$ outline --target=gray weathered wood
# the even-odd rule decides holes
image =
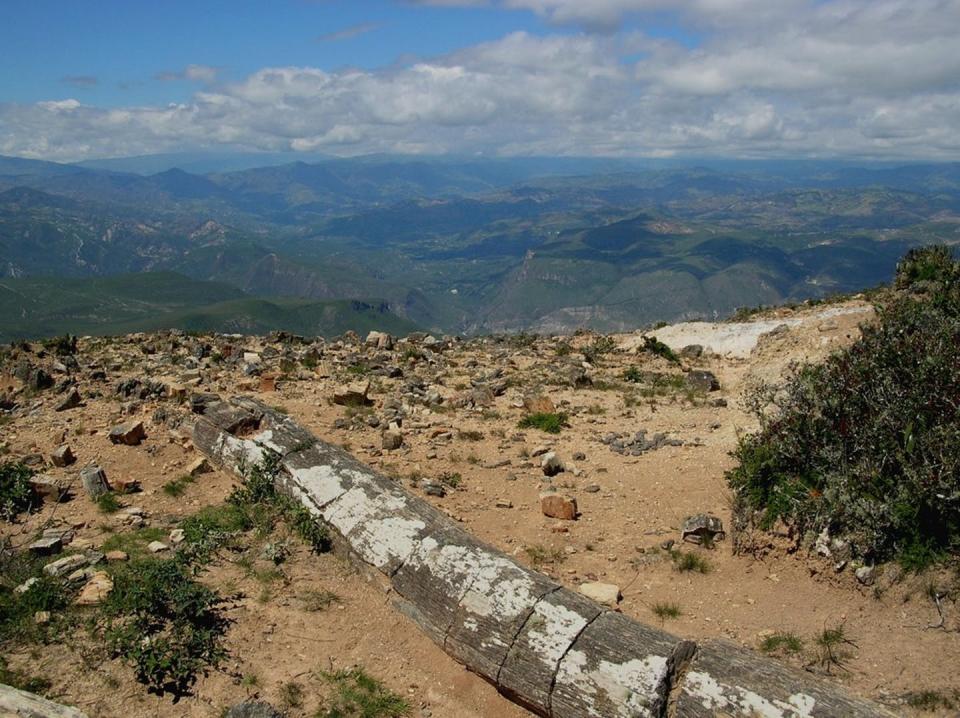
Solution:
[[[10,716],[20,718],[87,718],[86,714],[75,708],[56,703],[31,693],[19,690],[0,683],[0,717]]]
[[[677,698],[676,718],[703,718],[720,715],[749,715],[758,718],[821,718],[847,716],[890,715],[881,712],[877,705],[849,695],[835,685],[805,673],[787,668],[769,659],[725,641],[712,640],[702,642],[686,670]]]
[[[321,442],[296,422],[253,399],[239,397],[228,403],[209,400],[191,420],[194,445],[214,462],[241,474],[272,452],[280,456],[279,488],[292,496],[329,527],[335,543],[358,566],[390,584],[397,597],[397,606],[453,657],[498,687],[502,693],[538,714],[560,718],[663,718],[668,713],[684,717],[715,715],[796,718],[890,716],[881,706],[850,697],[840,688],[746,651],[709,641],[701,647],[621,615],[572,592],[471,536],[446,515],[337,447]]]

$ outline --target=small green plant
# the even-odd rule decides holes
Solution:
[[[524,551],[527,555],[532,565],[537,568],[549,564],[561,563],[565,560],[566,555],[562,550],[554,548],[548,548],[540,544],[534,544],[524,548]]]
[[[439,482],[451,488],[456,489],[462,484],[462,477],[460,473],[456,472],[443,472],[436,478]]]
[[[835,666],[845,670],[844,665],[845,656],[843,650],[845,646],[857,647],[854,642],[848,638],[843,623],[830,628],[825,628],[815,639],[818,651],[817,661],[827,673],[831,673],[831,668]]]
[[[668,619],[677,619],[682,613],[679,604],[675,602],[656,602],[651,608],[651,610],[662,622]]]
[[[0,466],[0,518],[9,522],[14,520],[20,513],[30,510],[35,507],[33,490],[30,481],[34,473],[29,467],[19,462],[3,462]]]
[[[669,346],[659,340],[654,336],[644,336],[642,350],[646,353],[661,357],[673,363],[680,364],[680,359]]]
[[[281,685],[279,690],[280,700],[285,709],[290,709],[302,707],[304,699],[304,690],[301,684],[294,681],[290,681]]]
[[[562,428],[569,426],[568,415],[563,412],[558,413],[548,412],[538,412],[522,418],[518,424],[518,428],[523,429],[534,428],[552,434],[559,434]]]
[[[760,644],[760,650],[765,653],[776,653],[780,652],[794,654],[800,653],[803,649],[803,642],[801,638],[794,633],[786,632],[778,632],[764,637]]]
[[[96,502],[98,508],[101,513],[110,514],[117,512],[121,507],[120,501],[113,492],[109,491],[102,494],[98,497]]]
[[[601,336],[594,339],[592,343],[581,350],[588,363],[595,364],[604,356],[612,352],[616,349],[616,342],[612,337],[606,336]]]
[[[696,553],[677,550],[672,550],[671,557],[678,572],[692,572],[705,574],[710,572],[711,566],[708,560]]]
[[[353,669],[320,674],[332,685],[333,694],[327,705],[315,714],[316,718],[399,718],[409,714],[410,706],[405,700],[358,667]]]
[[[170,480],[163,485],[163,492],[169,496],[174,497],[179,497],[184,494],[188,486],[195,482],[195,477],[188,474],[175,479]]]
[[[190,690],[198,675],[209,667],[217,665],[226,655],[221,641],[227,625],[219,610],[222,601],[216,592],[195,580],[186,566],[178,560],[142,560],[118,567],[114,573],[114,587],[103,607],[104,635],[113,653],[134,665],[137,679],[153,691],[183,696]]]

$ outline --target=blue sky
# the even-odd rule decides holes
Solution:
[[[63,160],[200,149],[233,149],[357,155],[372,152],[436,154],[783,157],[839,157],[960,159],[960,0],[310,0],[252,1],[5,0],[0,33],[0,154]]]

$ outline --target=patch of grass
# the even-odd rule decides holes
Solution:
[[[532,565],[537,568],[549,564],[561,563],[566,559],[566,555],[561,549],[553,548],[548,548],[540,544],[534,544],[524,548],[524,551],[527,555]]]
[[[35,508],[35,496],[29,481],[35,473],[29,467],[19,462],[3,462],[0,466],[0,518],[11,523],[20,513]]]
[[[672,550],[671,557],[678,572],[692,572],[705,574],[710,572],[711,566],[708,560],[696,553],[677,550]]]
[[[563,412],[556,413],[552,412],[541,412],[527,415],[519,421],[518,428],[523,429],[534,428],[552,434],[559,434],[562,428],[569,426],[568,415]]]
[[[675,602],[658,602],[651,606],[651,610],[662,622],[668,619],[675,619],[682,615],[682,612],[679,604]]]
[[[341,598],[336,593],[326,590],[311,590],[305,592],[298,597],[301,601],[303,605],[303,609],[308,612],[319,612],[324,610],[333,604],[341,602]]]
[[[359,667],[353,669],[321,674],[333,687],[333,695],[326,706],[317,711],[314,718],[399,718],[409,714],[410,706],[402,697],[391,691]]]
[[[942,709],[949,710],[954,710],[957,706],[958,694],[955,690],[952,696],[948,695],[942,691],[930,690],[923,690],[919,691],[911,691],[904,696],[904,700],[907,705],[912,708],[925,711],[934,711]]]
[[[848,638],[843,623],[830,628],[826,628],[815,638],[818,654],[817,659],[820,665],[827,673],[831,673],[831,668],[835,666],[845,670],[844,665],[845,655],[843,650],[845,646],[857,646],[854,642]]]
[[[101,513],[110,514],[117,512],[121,507],[120,501],[112,491],[108,491],[108,492],[101,494],[96,501],[98,509]]]
[[[301,684],[294,681],[290,681],[281,685],[279,691],[280,701],[284,708],[289,709],[298,708],[302,707],[304,699],[304,690]]]
[[[177,552],[189,562],[198,565],[208,562],[214,553],[221,548],[232,543],[239,534],[252,528],[255,523],[250,513],[243,507],[232,504],[205,506],[195,514],[185,519],[180,526],[184,533],[184,541]]]
[[[50,612],[52,619],[56,619],[67,608],[70,595],[62,583],[42,573],[42,563],[28,556],[7,555],[2,562],[3,571],[0,586],[0,642],[13,641],[23,643],[44,642],[49,635],[56,635],[59,621],[53,620],[47,624],[37,624],[34,617],[37,612],[44,611]],[[15,593],[13,589],[30,579],[35,579],[28,589],[21,593]]]
[[[616,348],[616,342],[612,337],[606,336],[596,337],[593,342],[582,349],[582,352],[587,361],[592,364],[597,364],[602,357],[613,352]]]
[[[760,650],[765,653],[775,653],[780,652],[793,654],[800,653],[803,649],[803,642],[801,638],[794,633],[786,632],[778,632],[764,637],[759,646]]]
[[[6,659],[0,655],[0,684],[4,684],[20,690],[40,695],[44,695],[52,686],[51,681],[41,676],[32,676],[20,671],[9,668]]]
[[[166,539],[168,533],[158,526],[143,528],[128,532],[113,533],[102,545],[100,549],[105,552],[117,550],[127,553],[132,561],[148,555],[146,547],[151,541],[161,541]]]
[[[458,472],[443,472],[436,478],[439,482],[451,488],[456,489],[462,484],[462,475]]]
[[[132,664],[138,680],[151,690],[159,693],[170,692],[178,696],[187,694],[199,675],[209,667],[216,665],[226,656],[221,640],[227,624],[220,611],[222,600],[216,591],[196,581],[185,564],[177,560],[142,560],[117,567],[114,572],[114,588],[103,605],[104,637],[113,654]]]
[[[196,478],[188,474],[172,480],[165,483],[162,488],[164,493],[172,497],[179,497],[184,494],[188,486],[194,483]]]

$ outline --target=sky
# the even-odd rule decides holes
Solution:
[[[377,153],[433,155],[790,158],[960,160],[960,0],[270,0],[4,0],[0,28],[0,154],[58,161],[202,150],[291,152],[348,156]]]

